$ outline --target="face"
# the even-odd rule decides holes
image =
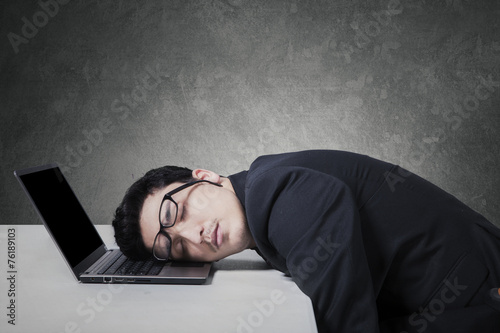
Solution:
[[[175,193],[172,197],[178,205],[178,215],[174,226],[163,230],[169,234],[172,241],[171,252],[171,258],[175,260],[208,261],[215,261],[248,248],[255,246],[247,224],[243,208],[235,194],[230,181],[226,178],[222,178],[210,171],[198,169],[193,171],[193,178],[198,179],[204,179],[224,185],[220,187],[207,183],[199,183]],[[164,195],[182,185],[182,183],[173,183],[147,197],[142,208],[140,220],[141,233],[146,247],[151,251],[155,237],[160,229],[159,218],[159,209]]]

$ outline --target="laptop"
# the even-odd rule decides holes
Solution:
[[[108,249],[56,163],[41,166],[15,171],[14,174],[35,207],[45,226],[76,279],[82,283],[126,283],[167,284],[202,284],[207,281],[212,263],[164,261],[152,259],[144,261],[133,261],[124,256],[119,249]]]

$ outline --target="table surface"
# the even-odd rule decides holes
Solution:
[[[150,332],[231,332],[245,333],[272,332],[317,332],[311,302],[295,285],[291,280],[278,271],[268,268],[264,261],[251,249],[214,263],[209,280],[203,285],[154,285],[82,284],[75,279],[44,227],[40,225],[0,225],[0,268],[4,273],[0,281],[1,318],[0,332],[75,332],[139,332],[143,330]],[[114,247],[112,228],[108,225],[100,225],[96,228],[109,248]],[[15,251],[13,261],[9,262],[9,229],[14,229]],[[15,310],[15,325],[8,323]]]

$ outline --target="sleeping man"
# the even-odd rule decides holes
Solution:
[[[273,267],[291,276],[300,289],[312,300],[319,332],[500,332],[500,230],[482,216],[449,194],[421,178],[397,166],[365,156],[343,151],[315,150],[258,157],[246,171],[223,177],[212,171],[167,166],[149,171],[129,188],[116,212],[113,223],[116,242],[124,253],[131,258],[154,257],[159,260],[215,261],[246,249],[254,249]]]

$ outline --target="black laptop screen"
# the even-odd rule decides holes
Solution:
[[[26,189],[37,207],[51,233],[63,254],[72,267],[74,267],[103,244],[102,240],[67,182],[63,176],[59,168],[52,168],[19,176]]]

